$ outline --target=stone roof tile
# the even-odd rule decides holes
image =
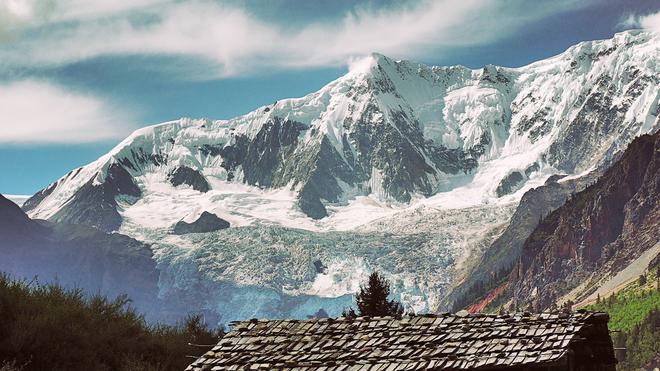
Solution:
[[[438,370],[488,368],[500,368],[506,366],[557,362],[565,356],[571,343],[579,338],[578,333],[585,326],[607,324],[607,315],[587,312],[498,315],[473,315],[463,312],[456,314],[425,315],[405,318],[399,320],[389,317],[360,317],[354,319],[268,320],[253,319],[233,323],[233,328],[219,343],[189,366],[187,370],[277,369],[290,370],[408,370],[431,368]]]

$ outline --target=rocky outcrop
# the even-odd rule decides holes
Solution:
[[[524,171],[520,170],[515,170],[511,172],[503,178],[498,185],[495,191],[497,197],[501,197],[515,192],[524,186],[524,183],[529,179],[530,175],[536,172],[540,169],[538,162],[534,162],[534,163],[527,167]]]
[[[544,185],[530,190],[525,193],[510,220],[509,224],[501,235],[491,244],[471,271],[466,280],[458,285],[450,295],[454,302],[454,309],[459,310],[490,294],[492,290],[507,281],[520,256],[523,244],[544,217],[563,205],[571,195],[582,190],[595,179],[596,175],[588,175],[580,178],[559,182],[560,176],[550,176]]]
[[[352,171],[352,167],[344,162],[341,156],[324,136],[313,147],[312,151],[306,151],[295,154],[289,164],[278,179],[278,184],[283,185],[287,178],[293,177],[295,186],[301,187],[298,196],[298,205],[305,214],[315,219],[319,219],[327,216],[327,211],[321,200],[328,202],[339,202],[343,191],[340,185],[340,181],[354,186],[364,178]]]
[[[618,87],[616,78],[608,74],[601,75],[594,85],[589,91],[585,91],[576,104],[581,104],[581,108],[566,130],[550,147],[548,155],[549,161],[554,164],[561,170],[568,172],[584,169],[579,166],[587,159],[599,154],[610,144],[603,140],[622,128],[618,125],[624,121],[629,109],[634,101],[642,94],[644,90],[658,85],[660,81],[658,75],[644,75],[638,69],[630,68],[625,72],[633,82],[629,85],[621,102],[614,103],[615,93]],[[625,135],[633,135],[633,133],[625,133]],[[584,58],[592,58],[591,55]],[[611,156],[614,153],[607,153]],[[615,149],[610,147],[610,151]]]
[[[129,172],[121,165],[114,163],[108,167],[105,181],[99,184],[95,179],[91,179],[78,189],[72,197],[73,202],[69,202],[56,212],[49,220],[60,223],[69,224],[82,224],[94,227],[106,232],[117,230],[123,221],[117,210],[117,197],[121,195],[136,197],[141,196],[141,190],[135,183]],[[29,210],[32,203],[26,206]],[[29,199],[26,204],[33,200]]]
[[[419,122],[412,113],[402,109],[397,110],[383,111],[375,101],[368,104],[359,120],[345,120],[344,125],[348,132],[345,142],[350,143],[349,149],[354,148],[356,156],[348,156],[350,166],[355,170],[358,180],[368,181],[374,173],[379,174],[379,182],[371,182],[381,190],[367,189],[366,193],[376,192],[401,202],[409,202],[414,193],[430,196],[436,192],[436,179],[443,174],[469,173],[476,168],[478,164],[475,156],[461,148],[450,149],[441,144],[425,139]],[[384,118],[390,117],[389,121]]]
[[[224,148],[222,153],[231,154],[223,163],[231,173],[240,165],[243,170],[243,179],[247,184],[265,187],[278,186],[282,181],[285,165],[298,144],[298,140],[301,132],[306,129],[306,125],[299,122],[273,117],[264,124],[253,138],[248,138],[244,136],[239,136],[234,140],[235,144]]]
[[[182,220],[182,221],[177,222],[173,229],[173,234],[203,233],[212,232],[228,228],[230,227],[230,223],[214,214],[204,211],[199,217],[198,219],[191,223],[188,223]]]
[[[574,196],[561,207],[544,218],[525,242],[513,276],[515,300],[521,305],[532,304],[538,308],[545,308],[573,289],[579,286],[585,288],[574,295],[578,299],[594,290],[593,284],[606,275],[617,272],[660,240],[660,132],[653,135],[644,135],[634,140],[617,162],[610,167],[597,182]]]
[[[191,187],[195,190],[201,192],[208,192],[210,188],[209,184],[202,174],[198,171],[186,166],[179,166],[173,170],[168,174],[168,178],[171,184],[176,187],[180,185],[185,184]]]
[[[514,171],[502,179],[500,183],[496,189],[496,195],[499,197],[512,193],[521,187],[523,182],[525,178],[522,173],[518,171]]]

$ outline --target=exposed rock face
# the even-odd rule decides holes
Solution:
[[[185,166],[181,166],[176,168],[168,174],[168,178],[173,186],[178,186],[184,184],[191,186],[195,190],[201,192],[207,192],[210,188],[208,183],[202,174],[195,170]]]
[[[239,167],[243,169],[243,179],[247,184],[263,187],[281,186],[280,182],[284,181],[288,177],[284,176],[286,163],[298,144],[299,135],[307,128],[303,123],[273,117],[264,123],[260,129],[252,139],[244,135],[240,135],[234,138],[234,143],[223,148],[219,155],[224,155],[223,167],[229,172],[228,178],[232,178]]]
[[[225,229],[230,227],[230,223],[214,214],[204,211],[199,217],[198,219],[191,223],[188,223],[184,221],[180,221],[174,226],[173,231],[174,234],[201,233],[211,232]]]
[[[524,184],[530,177],[530,175],[540,170],[539,162],[535,162],[528,166],[524,171],[520,170],[515,170],[506,175],[500,182],[497,187],[495,191],[496,196],[501,197],[513,193],[517,191],[524,186]]]
[[[425,197],[454,188],[479,177],[493,180],[483,189],[484,197],[505,196],[523,187],[534,171],[548,166],[573,174],[609,161],[637,135],[658,129],[656,102],[659,80],[657,65],[646,62],[657,55],[657,35],[629,30],[609,40],[579,43],[553,58],[516,69],[490,66],[474,71],[460,66],[430,67],[407,61],[395,61],[378,54],[372,55],[361,70],[354,70],[319,90],[302,98],[282,100],[231,120],[180,120],[138,130],[100,160],[66,176],[28,200],[24,206],[31,216],[92,225],[111,231],[119,225],[112,198],[120,193],[96,188],[108,180],[107,172],[119,166],[139,185],[144,199],[164,177],[173,185],[187,184],[202,193],[225,182],[250,186],[256,192],[278,188],[295,192],[291,207],[316,220],[328,216],[327,205],[343,205],[360,195],[371,194],[386,202],[406,203],[417,197]],[[131,196],[139,193],[131,191],[124,194]]]
[[[132,177],[124,167],[115,163],[108,167],[106,179],[102,184],[96,184],[93,179],[87,182],[77,190],[73,197],[77,201],[73,203],[67,203],[52,216],[48,219],[55,222],[69,224],[85,224],[107,232],[115,230],[121,225],[122,220],[117,210],[117,196],[123,195],[137,197],[141,196],[141,190],[135,183]]]
[[[484,253],[480,260],[474,267],[466,280],[453,290],[451,297],[455,300],[455,309],[461,309],[484,296],[507,280],[510,272],[513,271],[520,256],[523,244],[544,217],[564,204],[571,195],[583,189],[596,178],[595,174],[558,183],[559,176],[551,176],[544,185],[530,190],[524,194],[511,219],[509,224],[505,230]],[[495,299],[494,295],[491,299]]]
[[[606,143],[603,139],[620,129],[617,124],[622,121],[635,99],[639,97],[648,86],[658,85],[660,79],[659,75],[642,75],[638,69],[629,67],[625,74],[634,81],[627,86],[624,99],[620,102],[614,103],[614,92],[617,88],[615,80],[609,73],[601,75],[594,86],[575,103],[583,105],[567,131],[563,132],[560,138],[551,145],[549,152],[549,160],[557,165],[561,170],[571,172],[580,168],[580,164],[586,159],[603,152]],[[598,56],[593,54],[587,54],[581,59],[588,59],[597,60]],[[634,135],[632,132],[624,135]],[[615,51],[609,49],[610,53]]]
[[[100,293],[112,298],[122,294],[128,294],[134,306],[151,320],[164,319],[161,314],[161,305],[157,297],[158,291],[158,272],[149,246],[123,235],[103,233],[92,227],[33,221],[23,213],[19,207],[0,195],[0,256],[0,271],[8,273],[14,277],[30,279],[37,277],[40,283],[56,282],[66,287],[83,289],[88,294]]]
[[[537,227],[524,244],[514,275],[514,296],[520,304],[532,302],[538,307],[545,308],[567,292],[581,284],[588,288],[577,294],[578,298],[588,294],[590,285],[604,275],[618,271],[660,240],[660,132],[653,135],[644,135],[634,140],[618,161],[595,183],[573,197],[564,205],[547,216]]]
[[[511,193],[518,189],[522,184],[524,177],[522,173],[518,171],[514,171],[502,179],[496,190],[497,197],[500,197]]]

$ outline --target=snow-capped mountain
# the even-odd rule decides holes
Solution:
[[[431,67],[408,61],[396,61],[376,53],[352,66],[347,74],[306,97],[282,100],[231,120],[182,119],[137,130],[107,154],[88,165],[72,171],[32,197],[22,206],[31,217],[91,225],[107,231],[118,230],[135,238],[160,243],[155,254],[160,260],[162,291],[186,290],[192,282],[201,282],[210,307],[216,304],[213,282],[245,291],[250,287],[267,297],[273,315],[301,315],[290,309],[301,303],[300,295],[322,296],[314,285],[337,297],[352,292],[348,277],[366,266],[385,266],[383,256],[396,256],[397,250],[386,245],[397,241],[381,234],[422,237],[428,253],[410,254],[411,261],[385,270],[401,278],[401,287],[418,294],[412,302],[419,308],[438,309],[438,292],[450,285],[460,267],[455,266],[474,253],[506,223],[522,193],[556,173],[578,175],[605,165],[636,136],[659,130],[659,35],[640,31],[626,31],[606,40],[579,43],[560,55],[519,68],[491,66],[473,70],[461,66]],[[206,210],[232,225],[227,231],[175,237],[169,232],[178,221],[195,221]],[[254,246],[268,233],[294,233],[296,242],[268,241],[286,251],[277,262],[266,263],[253,254],[270,254],[266,245]],[[454,215],[469,217],[468,208],[494,211],[468,221],[482,224],[479,237],[445,229],[462,227]],[[415,272],[415,259],[427,259],[442,250],[449,254],[442,268],[432,265],[426,273]],[[348,230],[352,237],[333,245],[321,231]],[[253,296],[247,294],[232,307],[223,306],[217,311],[246,313],[235,308],[254,304]],[[339,271],[329,283],[316,262],[326,265],[331,258]],[[430,222],[427,215],[443,217],[454,213],[451,226]],[[364,247],[351,250],[349,241],[365,238]],[[229,246],[223,241],[233,241],[244,250]],[[329,286],[350,287],[335,292]],[[443,277],[427,278],[434,271]]]

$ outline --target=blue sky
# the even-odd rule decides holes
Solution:
[[[262,1],[82,0],[1,0],[0,5],[0,115],[3,119],[0,142],[0,194],[32,194],[73,168],[89,163],[104,153],[134,129],[150,124],[185,117],[231,118],[278,99],[308,94],[345,73],[348,62],[376,50],[395,59],[411,59],[434,65],[461,64],[477,69],[488,63],[516,67],[559,53],[579,41],[607,38],[626,28],[657,28],[660,2],[647,0],[564,0],[542,1],[507,0],[367,1],[344,0],[326,1],[279,0]]]

